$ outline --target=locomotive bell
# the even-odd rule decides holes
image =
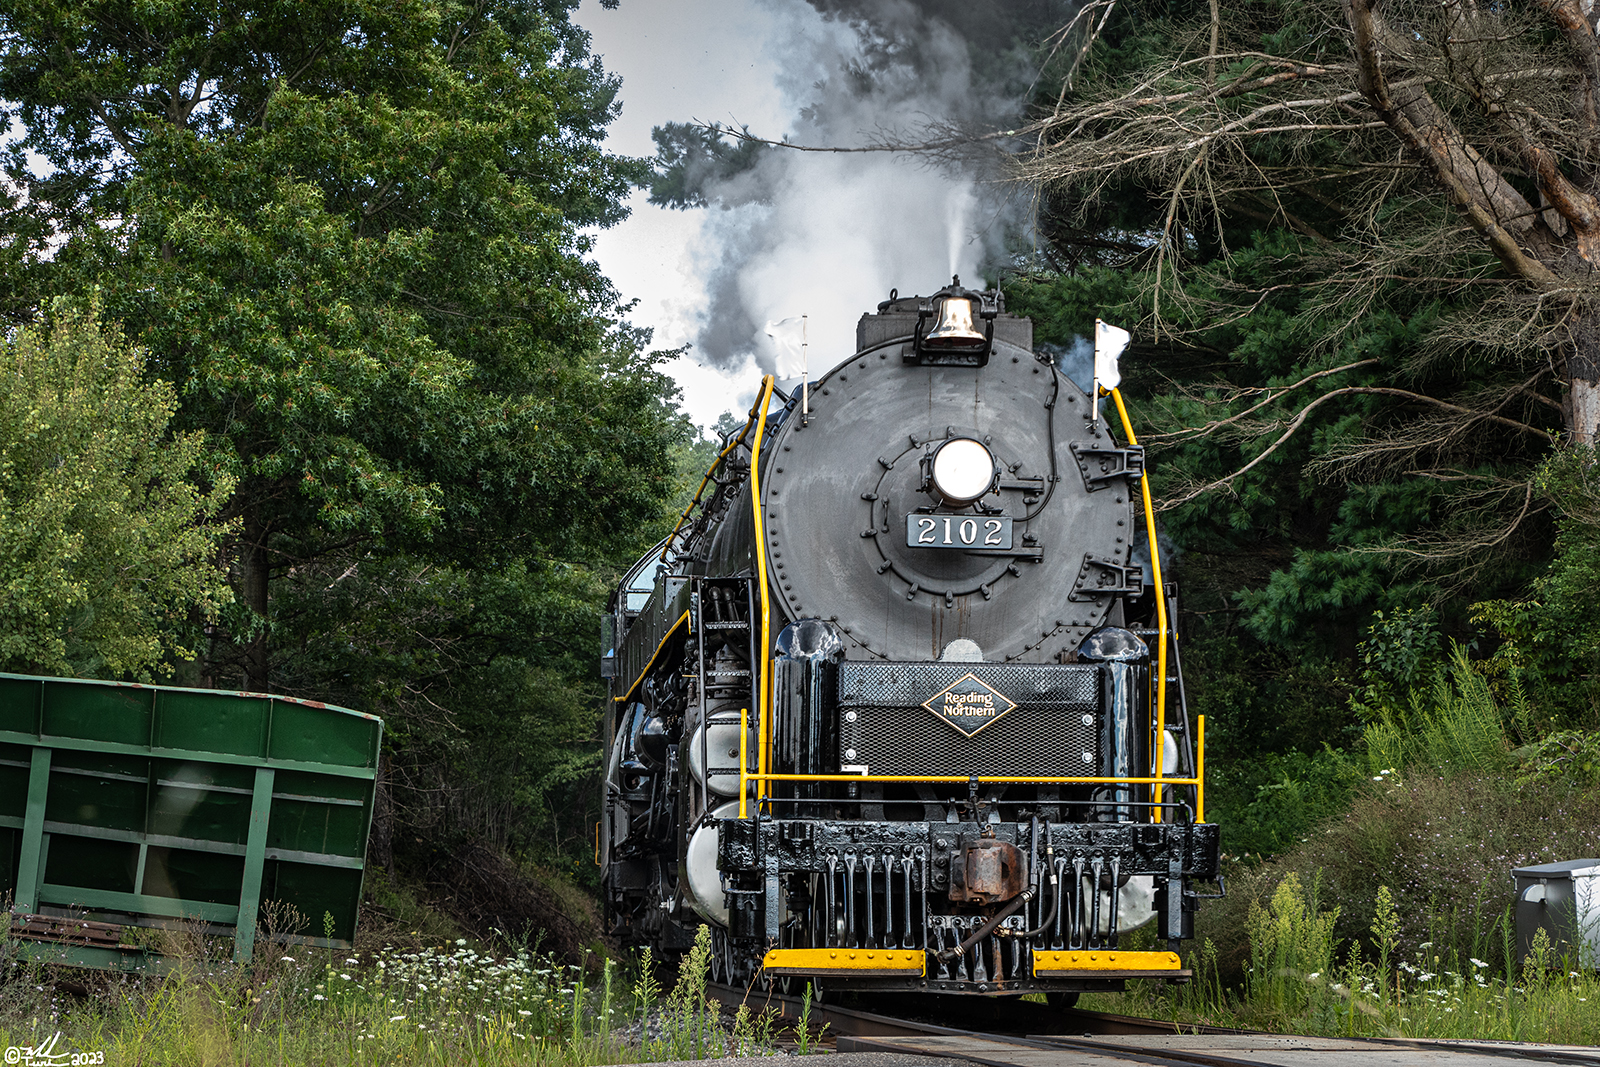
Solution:
[[[987,341],[986,335],[975,328],[974,319],[974,301],[968,298],[951,296],[940,301],[939,317],[936,327],[923,338],[923,346],[938,348],[964,348],[984,345]]]

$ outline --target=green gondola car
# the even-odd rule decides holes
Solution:
[[[264,906],[281,917],[275,935],[300,943],[347,948],[355,933],[384,723],[375,716],[317,702],[259,694],[0,674],[0,891],[12,900],[11,944],[22,955],[51,962],[123,970],[160,969],[166,960],[150,947],[161,939],[138,931],[187,923],[215,937],[232,937],[236,961],[250,959]],[[298,929],[284,929],[282,918],[298,913]]]

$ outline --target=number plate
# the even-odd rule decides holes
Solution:
[[[1009,550],[1012,546],[1012,518],[1008,516],[986,515],[934,515],[913,513],[906,516],[906,543],[908,547],[988,550]]]

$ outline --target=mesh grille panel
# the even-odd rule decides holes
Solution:
[[[843,663],[839,665],[840,763],[866,766],[875,774],[956,774],[1050,776],[1093,775],[1099,766],[1099,724],[1098,668],[1082,665],[954,663]],[[969,737],[924,705],[970,674],[1015,706]]]

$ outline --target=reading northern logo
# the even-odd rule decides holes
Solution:
[[[1016,704],[980,680],[973,673],[969,673],[925,702],[923,706],[967,737],[972,737],[1014,708]]]

